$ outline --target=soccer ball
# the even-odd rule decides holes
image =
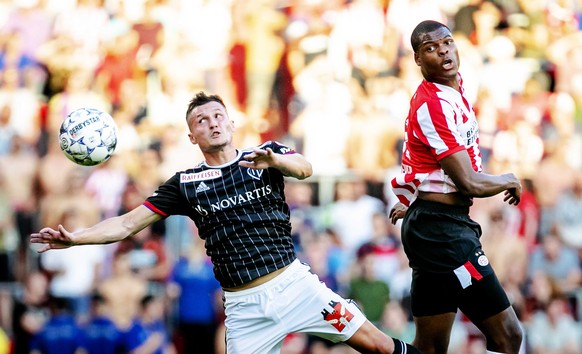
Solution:
[[[117,127],[112,117],[107,112],[92,108],[81,108],[75,110],[68,114],[61,124],[59,133],[60,147],[66,157],[75,163],[84,166],[95,166],[108,160],[112,155],[115,149],[117,142]]]

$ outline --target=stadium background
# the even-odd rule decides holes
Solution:
[[[461,56],[461,73],[478,115],[485,168],[493,174],[511,170],[523,179],[524,193],[519,208],[505,206],[499,197],[476,201],[471,215],[483,225],[483,244],[526,329],[525,353],[582,353],[581,259],[582,247],[582,0],[250,0],[13,0],[0,0],[0,331],[0,353],[7,352],[15,333],[12,310],[16,301],[31,301],[24,283],[33,283],[56,295],[70,298],[80,322],[87,320],[89,300],[95,289],[108,295],[119,322],[141,315],[140,300],[148,293],[161,301],[159,314],[178,353],[185,343],[179,322],[220,327],[223,316],[218,300],[203,289],[215,289],[192,222],[175,216],[140,233],[133,241],[37,255],[26,238],[41,226],[63,224],[74,230],[137,206],[167,177],[200,161],[200,154],[188,141],[184,113],[189,98],[200,89],[222,95],[237,126],[237,141],[242,148],[273,138],[293,147],[313,163],[315,176],[303,182],[290,182],[287,188],[297,250],[330,287],[359,301],[369,317],[385,331],[409,341],[414,336],[406,297],[411,276],[399,244],[398,228],[388,224],[385,214],[395,200],[386,183],[399,168],[399,151],[408,101],[421,78],[412,56],[408,40],[412,27],[424,19],[440,20],[452,28]],[[89,168],[76,167],[60,153],[55,133],[64,115],[76,107],[94,106],[112,113],[120,129],[115,157],[101,166]],[[476,330],[460,314],[451,340],[451,353],[484,353],[483,343]],[[348,349],[293,334],[284,346],[284,353],[341,353]],[[198,270],[180,279],[183,268]],[[44,310],[37,327],[50,315]],[[127,285],[133,296],[118,290]],[[123,276],[123,263],[131,276]]]

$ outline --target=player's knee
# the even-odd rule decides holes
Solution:
[[[369,347],[371,353],[384,354],[390,354],[395,353],[394,348],[394,341],[389,337],[383,333],[378,331],[371,334],[369,338],[370,340],[370,349]]]
[[[523,339],[523,332],[519,324],[515,324],[506,328],[504,336],[498,336],[495,338],[487,338],[487,347],[495,351],[506,353],[519,353]]]
[[[512,353],[518,353],[520,350],[523,338],[523,332],[520,326],[516,325],[517,326],[512,326],[511,328],[508,332],[508,346],[510,349]]]
[[[395,351],[395,342],[391,338],[379,331],[375,332],[369,333],[359,342],[354,342],[348,343],[355,349],[364,353],[385,354],[401,353]]]
[[[432,341],[421,340],[415,339],[413,345],[420,351],[425,354],[442,354],[448,352],[449,342],[448,338],[445,336],[441,339],[434,338]]]

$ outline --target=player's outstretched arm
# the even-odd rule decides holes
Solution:
[[[38,232],[30,235],[30,243],[36,243],[45,245],[37,251],[40,253],[45,252],[51,249],[62,249],[77,245],[94,244],[102,244],[113,243],[135,234],[143,229],[147,226],[161,219],[161,216],[153,212],[145,206],[142,205],[125,214],[118,216],[106,219],[89,228],[71,232],[67,230],[60,224],[56,230],[49,227],[45,227]]]
[[[239,162],[239,166],[256,169],[278,168],[284,175],[302,180],[311,176],[312,174],[312,166],[300,153],[284,154],[278,154],[273,152],[271,148],[262,149],[258,148],[254,148],[252,153],[250,153],[244,156],[244,160]]]
[[[472,167],[468,153],[464,150],[455,153],[442,159],[440,163],[445,172],[450,176],[461,193],[467,196],[480,198],[493,196],[505,191],[505,201],[511,204],[517,205],[520,200],[522,187],[518,178],[512,173],[508,173],[500,175],[493,175],[475,172]]]

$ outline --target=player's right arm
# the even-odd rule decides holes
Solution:
[[[106,219],[86,229],[70,232],[60,224],[56,230],[49,227],[45,227],[38,232],[30,235],[30,243],[36,243],[45,245],[37,251],[40,253],[53,249],[62,249],[77,245],[98,244],[106,244],[120,241],[137,233],[146,227],[163,218],[164,217],[141,205],[122,215]]]

